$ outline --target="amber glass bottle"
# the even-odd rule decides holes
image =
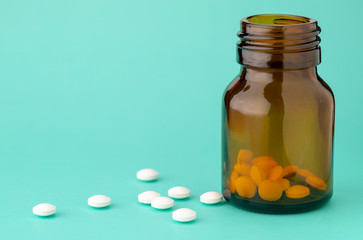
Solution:
[[[267,213],[292,213],[312,210],[322,205],[332,197],[332,171],[334,120],[334,97],[330,87],[318,76],[316,66],[321,62],[319,28],[315,19],[291,15],[254,15],[241,20],[243,30],[238,34],[241,40],[237,45],[238,61],[241,66],[241,72],[225,91],[223,101],[222,126],[222,181],[224,197],[232,204],[251,211]]]

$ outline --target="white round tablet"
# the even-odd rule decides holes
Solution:
[[[137,172],[137,177],[139,180],[146,181],[152,181],[158,178],[159,173],[156,171],[152,169],[142,169]]]
[[[177,199],[182,199],[186,198],[190,196],[190,190],[187,188],[179,186],[175,187],[174,187],[168,190],[168,196]]]
[[[89,205],[96,208],[102,208],[110,205],[111,203],[111,199],[108,197],[104,195],[95,195],[89,198],[88,199],[88,205]]]
[[[172,213],[172,218],[177,221],[182,222],[188,222],[192,221],[196,219],[196,212],[190,209],[186,208],[182,208],[177,210]]]
[[[221,194],[217,192],[214,192],[210,191],[212,192],[207,192],[203,194],[200,196],[200,200],[202,203],[209,204],[214,204],[218,203],[222,201],[222,194]]]
[[[56,213],[56,207],[54,205],[47,203],[42,203],[33,207],[33,212],[35,215],[42,216],[48,216],[52,215]]]
[[[157,192],[153,191],[146,191],[138,195],[138,201],[145,204],[151,204],[151,202],[152,200],[161,196],[161,194]]]
[[[151,205],[153,208],[160,209],[166,209],[171,208],[174,204],[174,200],[168,197],[159,197],[157,198],[156,198],[151,201]]]

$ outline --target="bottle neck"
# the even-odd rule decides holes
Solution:
[[[242,65],[252,67],[259,68],[282,69],[301,69],[314,67],[320,64],[321,60],[321,54],[320,47],[315,49],[307,52],[283,53],[272,53],[253,51],[241,48],[237,48],[238,56],[238,63]]]
[[[246,67],[242,66],[240,75],[247,80],[250,81],[268,82],[277,81],[281,82],[286,80],[293,81],[300,81],[318,79],[317,68],[316,66],[307,68],[286,70],[282,69],[266,69],[262,68]]]
[[[237,60],[241,65],[249,67],[269,69],[283,69],[287,70],[312,68],[320,64],[321,60],[320,45],[319,47],[320,39],[318,36],[320,29],[317,24],[316,20],[299,16],[287,15],[257,15],[242,19],[242,31],[238,34],[241,39],[237,44]]]

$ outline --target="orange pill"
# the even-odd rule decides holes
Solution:
[[[250,165],[246,163],[240,163],[242,164],[237,163],[234,168],[238,173],[241,176],[249,176],[250,174]]]
[[[280,165],[276,165],[278,166],[273,167],[270,171],[268,175],[268,179],[271,180],[277,180],[281,178],[282,176],[283,169]]]
[[[290,187],[290,181],[287,179],[280,179],[279,182],[281,186],[283,191],[284,191]]]
[[[268,156],[260,156],[262,157],[257,157],[252,160],[252,164],[255,164],[267,162],[276,162],[272,157]]]
[[[257,186],[259,186],[260,183],[265,180],[265,175],[266,175],[263,170],[263,169],[257,166],[258,165],[253,165],[250,170],[250,177],[253,179]]]
[[[265,165],[255,165],[258,166],[260,168],[264,175],[264,178],[267,179],[268,179],[268,175],[271,170],[273,167]]]
[[[282,195],[282,189],[281,184],[277,181],[270,180],[266,180],[262,182],[261,183],[258,188],[258,192],[260,197],[264,200],[269,201],[276,201],[280,199]]]
[[[310,170],[304,169],[298,169],[297,171],[297,175],[303,179],[304,181],[306,177],[313,175],[314,174],[309,171]]]
[[[235,193],[236,189],[236,181],[238,177],[238,175],[237,171],[234,170],[231,175],[230,178],[230,191],[233,193]]]
[[[238,194],[239,195],[246,198],[251,198],[256,195],[257,189],[255,182],[251,179],[252,178],[245,176],[241,176],[243,177],[239,177],[236,182],[236,190]]]
[[[293,186],[288,188],[285,192],[286,196],[289,198],[297,199],[305,197],[309,195],[310,193],[310,189],[308,187],[301,185],[295,185]]]
[[[285,178],[289,178],[294,176],[298,170],[298,167],[294,165],[289,165],[285,167],[284,167],[282,175]]]
[[[255,165],[256,165],[263,169],[266,174],[274,167],[278,165],[278,163],[274,160],[272,158],[268,157],[269,158],[259,158],[262,160],[256,161]]]
[[[325,190],[326,188],[326,183],[320,178],[316,176],[312,175],[308,176],[307,176],[305,180],[307,184],[308,183],[311,186],[317,189],[321,190]]]
[[[241,149],[238,154],[237,161],[237,163],[248,163],[252,160],[253,154],[252,152],[246,149]]]

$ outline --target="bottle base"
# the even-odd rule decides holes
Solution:
[[[301,213],[311,211],[319,208],[323,206],[330,200],[332,196],[332,192],[322,198],[314,201],[296,204],[269,204],[259,203],[255,202],[234,197],[235,196],[225,196],[225,199],[232,205],[245,210],[258,213],[271,214],[288,214]]]

